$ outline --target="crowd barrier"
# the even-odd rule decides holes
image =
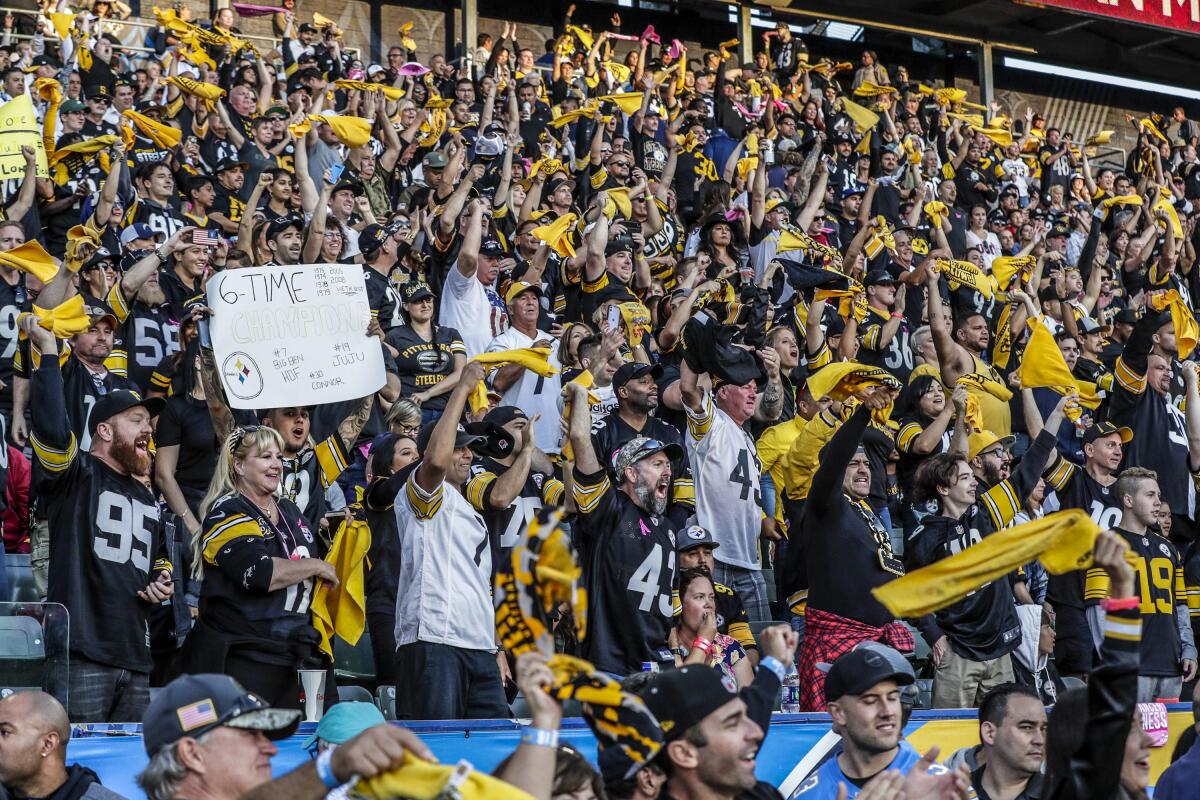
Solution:
[[[779,787],[786,798],[814,768],[828,758],[839,738],[831,732],[829,718],[823,714],[776,715],[758,758],[757,777]],[[95,771],[107,787],[131,799],[143,797],[134,780],[146,762],[139,725],[76,725],[68,749],[68,763],[81,763]],[[453,764],[465,758],[479,771],[489,772],[518,745],[520,726],[513,721],[440,721],[413,723],[408,726],[426,742],[441,762]],[[905,730],[908,741],[921,752],[936,744],[946,759],[960,748],[979,744],[976,712],[968,710],[916,712]],[[1170,737],[1166,745],[1151,752],[1152,777],[1155,781],[1168,765],[1175,741],[1192,722],[1190,705],[1170,705]],[[310,758],[301,746],[316,725],[306,722],[294,736],[277,743],[280,750],[273,763],[276,775],[285,773]],[[581,719],[564,720],[561,740],[574,746],[595,763],[596,743]]]

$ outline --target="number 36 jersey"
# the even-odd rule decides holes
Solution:
[[[575,469],[573,494],[579,513],[574,542],[581,551],[588,598],[588,631],[581,654],[601,670],[623,675],[641,670],[642,662],[672,662],[667,640],[673,616],[672,599],[676,571],[674,530],[666,517],[649,514],[636,505],[628,495],[614,486],[602,467],[597,473],[584,473]]]
[[[101,460],[81,451],[67,421],[62,374],[56,358],[44,358],[33,376],[32,396],[39,398],[40,408],[33,416],[33,429],[30,441],[40,469],[49,525],[51,569],[49,573],[48,601],[65,605],[71,618],[71,650],[101,664],[147,673],[152,667],[146,616],[151,607],[137,596],[160,570],[170,570],[165,554],[159,507],[150,489],[135,477],[118,473]]]

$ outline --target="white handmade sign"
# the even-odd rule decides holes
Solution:
[[[319,264],[315,265],[267,266],[232,270],[215,274],[207,284],[208,305],[214,310],[209,330],[218,370],[231,408],[260,409],[294,406],[306,406],[356,399],[379,390],[387,380],[379,339],[366,335],[371,316],[361,265]]]

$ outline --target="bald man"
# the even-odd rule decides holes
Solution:
[[[0,700],[0,785],[14,798],[43,798],[47,800],[125,800],[122,796],[102,786],[96,774],[89,769],[78,764],[66,767],[66,752],[71,730],[65,709],[53,696],[39,691],[20,691]]]

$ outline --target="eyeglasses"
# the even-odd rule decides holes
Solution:
[[[611,161],[609,166],[622,166],[627,168],[631,166],[631,162],[626,161],[622,160],[618,160],[616,161]]]

